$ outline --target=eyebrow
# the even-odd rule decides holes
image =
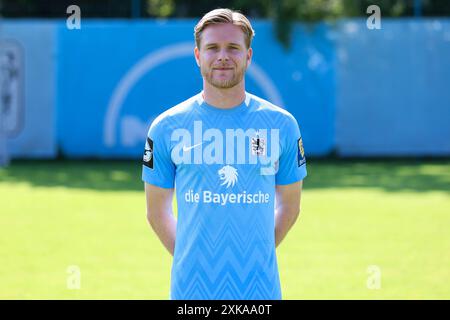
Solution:
[[[205,44],[205,47],[215,46],[219,45],[216,43],[209,43]],[[237,43],[230,43],[227,45],[234,46],[242,47],[243,46]]]

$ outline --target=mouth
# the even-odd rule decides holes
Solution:
[[[227,67],[229,68],[225,67],[222,67],[218,68],[213,68],[213,70],[225,71],[226,70],[233,70],[233,68]]]

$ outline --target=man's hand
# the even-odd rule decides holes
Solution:
[[[176,233],[176,220],[173,216],[172,209],[172,203],[174,191],[174,188],[169,189],[157,187],[151,184],[145,183],[145,188],[147,208],[147,219],[153,229],[163,244],[173,257],[174,252]]]
[[[280,244],[296,221],[299,215],[300,209],[300,202],[302,186],[302,181],[301,181],[287,185],[276,185],[276,197],[275,220],[275,242],[276,248]]]

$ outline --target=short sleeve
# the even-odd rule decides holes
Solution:
[[[286,124],[282,130],[284,129],[281,139],[282,140],[281,147],[281,152],[279,160],[278,169],[275,179],[277,185],[285,185],[297,182],[304,179],[307,175],[306,165],[306,161],[302,138],[298,124],[296,120],[293,116],[289,116]]]
[[[175,165],[171,159],[170,150],[170,142],[162,124],[157,117],[150,126],[146,140],[143,158],[142,175],[142,180],[147,183],[163,188],[174,188],[175,170]]]

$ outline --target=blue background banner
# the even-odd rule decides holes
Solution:
[[[128,157],[140,155],[148,126],[158,114],[201,91],[202,80],[193,55],[194,44],[193,35],[194,20],[165,22],[141,22],[119,21],[113,22],[91,21],[83,24],[82,30],[68,30],[64,27],[59,27],[58,96],[58,131],[63,154],[70,156]],[[334,51],[331,43],[326,37],[327,28],[320,24],[313,30],[306,30],[300,26],[296,27],[293,51],[285,52],[274,37],[271,23],[258,21],[253,24],[257,35],[253,43],[254,53],[253,61],[246,76],[247,90],[287,109],[295,116],[300,124],[305,143],[310,153],[324,155],[333,148],[334,71],[332,65]]]

